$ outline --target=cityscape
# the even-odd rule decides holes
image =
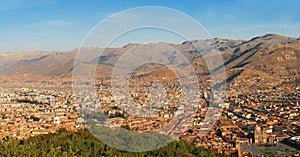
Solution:
[[[4,23],[0,30],[7,39],[0,37],[3,44],[0,49],[0,156],[188,156],[279,157],[300,157],[300,36],[299,31],[300,27],[297,2],[291,1],[288,5],[284,1],[264,2],[258,6],[249,1],[228,3],[203,2],[203,6],[195,2],[175,4],[168,2],[145,2],[145,7],[136,1],[118,6],[112,3],[94,2],[79,2],[69,3],[60,1],[34,2],[32,6],[24,2],[4,2],[0,3],[0,12],[13,17],[9,20],[0,15]],[[43,20],[49,18],[61,17],[61,20]],[[292,9],[283,11],[281,5]],[[92,19],[94,14],[101,18],[96,20]],[[164,28],[159,26],[171,26],[162,32]],[[118,28],[126,28],[125,34]],[[265,15],[275,9],[279,11]],[[157,33],[152,32],[154,28],[158,29]],[[174,26],[183,21],[187,23]],[[168,30],[172,35],[167,35]]]
[[[209,76],[199,77],[200,87],[195,94],[191,89],[187,90],[189,93],[184,93],[178,80],[167,72],[161,73],[164,67],[159,66],[154,69],[144,72],[144,68],[154,68],[150,65],[146,66],[141,70],[137,70],[130,80],[129,90],[131,101],[120,94],[113,95],[110,83],[111,77],[100,76],[95,83],[97,91],[79,96],[72,91],[72,82],[66,78],[58,81],[37,81],[23,80],[24,83],[20,84],[20,80],[14,81],[2,78],[0,97],[1,105],[1,138],[13,137],[19,139],[23,139],[44,134],[54,133],[63,127],[69,131],[75,131],[100,124],[112,128],[125,128],[139,133],[155,131],[186,142],[221,154],[245,156],[250,154],[258,156],[264,155],[263,147],[274,146],[278,153],[295,155],[299,154],[300,134],[299,114],[300,106],[300,87],[298,74],[294,72],[292,68],[289,69],[292,74],[284,75],[275,75],[267,77],[257,72],[249,73],[245,72],[235,77],[233,81],[227,82],[225,90],[225,99],[221,102],[217,94],[212,92]],[[276,56],[271,56],[277,63],[290,62],[288,66],[296,67],[292,64],[296,62],[300,51],[291,47],[287,48],[281,47],[275,50]],[[198,98],[200,102],[190,105],[195,110],[188,110],[187,106],[179,105],[180,98],[186,94],[195,99]],[[275,40],[279,38],[287,39],[278,35],[266,35],[255,40],[263,40],[269,36]],[[93,114],[102,115],[102,118],[92,116]],[[89,88],[90,84],[84,84],[83,88]],[[242,68],[233,68],[236,72]],[[254,65],[257,70],[261,65]],[[220,40],[212,39],[214,43]],[[265,73],[275,73],[270,70]],[[299,45],[298,39],[294,44]],[[266,49],[263,45],[260,49]],[[215,101],[211,102],[212,96]],[[269,51],[274,52],[274,48]],[[265,68],[270,68],[265,64]],[[152,106],[148,105],[152,102]]]

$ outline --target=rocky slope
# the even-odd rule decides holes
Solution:
[[[298,75],[299,71],[300,39],[287,37],[274,34],[269,34],[257,37],[247,41],[239,40],[218,39],[217,38],[206,40],[187,41],[180,44],[166,44],[174,48],[182,53],[189,61],[199,75],[205,75],[210,73],[206,66],[203,56],[204,55],[219,51],[223,58],[224,63],[229,81],[236,79],[236,76],[251,77],[251,75],[260,75],[263,77],[274,77],[282,75]],[[23,53],[0,53],[0,75],[8,77],[19,76],[24,79],[24,77],[37,78],[42,76],[47,77],[66,78],[70,78],[74,69],[76,66],[93,67],[97,64],[97,77],[105,77],[110,75],[117,61],[127,52],[137,44],[129,44],[120,48],[111,48],[105,49],[103,55],[99,57],[99,53],[104,49],[89,47],[79,49],[86,55],[74,64],[78,48],[67,52],[49,52],[39,51]],[[155,74],[158,75],[160,69],[165,76],[167,69],[162,66],[154,66],[156,69]],[[141,74],[155,72],[152,70],[144,70],[153,67],[145,65]],[[172,62],[172,57],[169,57],[169,61]],[[185,68],[184,66],[179,68]]]

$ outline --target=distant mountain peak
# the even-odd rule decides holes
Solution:
[[[296,40],[296,38],[288,37],[278,34],[266,34],[264,35],[255,37],[249,40],[249,41],[262,40]]]
[[[284,36],[279,34],[275,34],[269,33],[271,34],[266,34],[261,37],[266,38],[280,37],[286,37]]]
[[[218,50],[223,57],[226,68],[231,70],[234,69],[254,69],[257,71],[261,71],[260,64],[267,64],[269,69],[265,70],[261,70],[265,73],[272,72],[276,75],[278,70],[282,67],[284,71],[294,73],[295,69],[297,69],[296,65],[300,49],[300,38],[296,39],[297,38],[288,37],[277,34],[264,34],[266,35],[259,36],[247,41],[243,40],[239,40],[216,38],[187,41],[180,44],[162,43],[164,42],[152,43],[147,43],[143,44],[139,43],[129,43],[122,47],[114,48],[80,47],[66,52],[56,51],[49,52],[43,51],[38,51],[19,53],[0,54],[0,75],[26,74],[46,76],[71,76],[75,58],[78,51],[84,52],[80,59],[76,60],[80,64],[89,67],[98,64],[102,66],[102,70],[107,71],[107,75],[109,75],[110,71],[106,69],[112,69],[114,64],[118,61],[119,57],[135,46],[140,45],[145,48],[145,52],[150,52],[151,45],[160,43],[172,46],[176,49],[184,54],[191,62],[201,66],[196,66],[198,74],[207,72],[205,69],[205,64],[202,59],[203,55]],[[285,67],[289,68],[287,71]],[[272,71],[272,66],[274,67]]]
[[[141,44],[137,43],[129,43],[125,45],[121,48],[130,48]]]

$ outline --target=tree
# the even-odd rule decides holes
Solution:
[[[199,147],[194,146],[181,141],[174,141],[167,145],[159,149],[147,152],[139,152],[137,153],[118,150],[107,145],[101,142],[92,135],[87,129],[79,130],[75,132],[71,132],[64,129],[60,129],[57,133],[53,133],[27,138],[29,139],[16,139],[7,137],[0,145],[0,156],[121,156],[125,156],[129,157],[134,156],[186,156],[223,156]],[[126,126],[123,127],[127,128]]]

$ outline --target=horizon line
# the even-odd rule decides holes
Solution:
[[[59,53],[57,52],[63,53],[77,49],[84,48],[97,48],[101,49],[112,48],[121,48],[126,46],[130,44],[143,44],[158,43],[175,44],[179,45],[185,43],[183,42],[196,41],[203,41],[216,39],[231,40],[236,40],[236,41],[240,40],[245,41],[249,41],[256,38],[261,37],[263,37],[269,35],[275,35],[289,38],[300,39],[300,37],[283,35],[278,33],[268,33],[264,34],[256,36],[252,36],[252,37],[248,39],[236,38],[228,38],[216,37],[212,37],[208,39],[202,39],[188,40],[184,40],[180,42],[175,43],[175,42],[156,41],[142,42],[141,43],[137,42],[128,42],[128,43],[117,46],[115,46],[109,47],[111,46],[106,47],[88,46],[77,47],[65,49],[66,50],[49,50],[37,49],[33,50],[17,51],[6,51],[2,52],[0,49],[0,54],[17,53],[22,53],[37,52],[41,52],[56,53],[54,52]]]

